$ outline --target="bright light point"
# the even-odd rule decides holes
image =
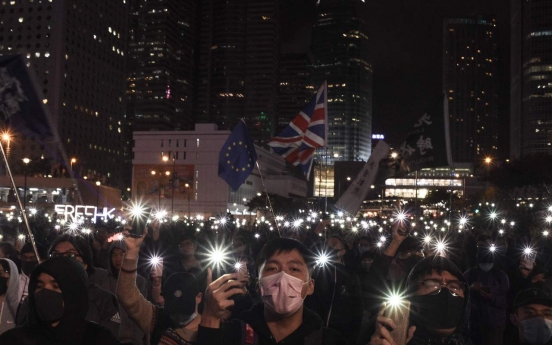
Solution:
[[[329,260],[329,257],[325,254],[321,254],[317,257],[316,262],[316,264],[320,266],[323,266],[327,264]]]
[[[300,219],[296,220],[293,223],[293,227],[295,228],[299,228],[301,226],[302,220]]]
[[[383,244],[382,242],[378,242],[377,245],[378,248],[380,248],[384,245]]]
[[[290,225],[290,223],[291,222],[288,221],[284,222],[284,226],[287,227],[291,226]]]
[[[491,212],[490,214],[490,218],[493,220],[497,217],[497,213],[495,212]]]
[[[496,250],[496,246],[493,244],[492,244],[489,249],[491,252],[495,252]]]
[[[91,234],[92,231],[91,230],[87,228],[85,228],[81,229],[81,231],[82,233],[87,235]]]
[[[396,217],[396,221],[400,222],[404,222],[407,218],[407,214],[403,212],[397,212]]]
[[[390,307],[398,307],[402,305],[404,300],[403,297],[397,294],[393,293],[386,299],[386,301]]]
[[[501,221],[502,224],[505,224],[506,222],[505,218],[504,220],[503,218]]]
[[[533,251],[533,249],[529,247],[526,247],[524,250],[524,254],[526,255],[530,255]]]
[[[172,221],[176,221],[180,218],[179,217],[178,215],[174,215],[173,217],[172,215]]]
[[[358,228],[356,227],[352,227],[352,231],[355,232],[359,231],[358,230]]]
[[[316,217],[317,219],[318,214],[314,212],[312,214],[311,212],[311,217],[315,219]]]
[[[228,252],[224,249],[220,247],[215,247],[213,250],[209,251],[209,256],[210,264],[217,266],[221,266],[221,265],[226,263],[229,257]]]
[[[386,237],[385,236],[381,236],[380,238],[380,242],[384,243],[385,241],[386,243]]]
[[[549,235],[549,231],[545,230],[544,232],[543,230],[543,236],[548,236]]]
[[[18,234],[18,238],[20,241],[24,241],[26,237],[24,234],[20,234],[19,236]]]
[[[424,238],[424,242],[427,244],[429,244],[432,240],[433,239],[429,236],[427,236]]]
[[[30,208],[29,210],[31,214],[31,215],[35,215],[37,213],[37,209],[35,208]]]
[[[236,262],[238,263],[235,263],[234,267],[236,270],[240,270],[242,267],[242,263],[240,262]]]
[[[116,236],[116,240],[121,241],[125,238],[124,237],[122,233],[121,233]]]
[[[549,223],[552,222],[552,216],[547,216],[545,220],[547,220],[545,221]]]
[[[513,220],[511,223],[510,221],[510,226],[514,226],[515,224],[515,223]]]
[[[160,211],[156,212],[155,217],[157,220],[161,220],[165,218],[167,215],[167,211],[163,210],[158,210]]]
[[[156,266],[160,264],[160,257],[155,256],[150,259],[150,263],[152,266]]]
[[[343,212],[339,211],[341,212],[338,212],[338,217],[343,217]]]
[[[502,234],[500,235],[504,234],[504,230],[500,229],[502,230],[499,230],[499,234]]]
[[[467,218],[465,217],[461,217],[459,221],[460,225],[462,225],[462,226],[466,224],[467,222]]]
[[[257,233],[253,236],[258,239],[259,237],[260,239],[260,234]]]

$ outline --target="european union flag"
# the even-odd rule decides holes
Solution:
[[[52,131],[49,123],[48,118],[43,106],[43,100],[37,91],[35,84],[21,55],[0,56],[0,114],[3,115],[5,123],[9,124],[15,129],[25,135],[32,136],[53,136]]]
[[[244,121],[241,119],[224,144],[219,154],[219,165],[218,176],[225,180],[231,188],[235,191],[243,184],[252,171],[257,160],[257,156],[253,142],[249,135]]]

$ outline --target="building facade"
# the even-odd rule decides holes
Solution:
[[[196,122],[207,123],[215,123],[222,129],[232,129],[240,118],[244,118],[252,137],[256,143],[266,144],[274,132],[277,114],[279,25],[280,0],[242,0],[230,3],[222,0],[207,0],[201,2],[200,15],[200,31],[197,117]]]
[[[120,186],[122,174],[124,97],[126,85],[125,60],[127,37],[127,18],[128,4],[123,1],[102,0],[96,1],[43,0],[39,1],[0,1],[0,55],[21,53],[27,58],[28,64],[33,70],[45,104],[59,133],[60,142],[46,145],[43,141],[25,137],[15,133],[10,141],[11,159],[19,160],[22,156],[37,159],[42,157],[51,158],[58,162],[65,162],[68,168],[70,157],[75,158],[74,170],[83,175],[93,175],[111,185]],[[48,151],[47,146],[54,152]]]
[[[538,153],[552,153],[552,2],[545,0],[511,0],[511,111],[511,123],[510,127],[511,141],[511,157],[515,158]]]
[[[443,68],[443,88],[448,97],[450,133],[452,154],[453,161],[477,164],[482,164],[484,157],[497,157],[498,149],[498,51],[497,28],[496,21],[493,17],[485,16],[474,16],[472,17],[445,19],[444,23]]]
[[[332,165],[334,161],[351,161],[368,160],[371,150],[372,112],[372,67],[368,60],[368,49],[369,39],[363,17],[365,3],[361,0],[319,0],[316,11],[316,21],[313,28],[311,50],[314,57],[313,70],[313,83],[316,90],[326,79],[328,83],[328,150],[320,150],[320,161],[324,164]]]
[[[196,124],[194,131],[178,131],[164,132],[160,131],[134,132],[134,147],[132,199],[145,201],[155,208],[163,209],[175,215],[192,216],[199,214],[203,216],[215,215],[229,212],[235,214],[248,214],[246,204],[264,190],[257,167],[237,191],[232,191],[225,181],[218,177],[218,159],[220,150],[231,131],[219,130],[215,124]],[[306,181],[284,174],[286,165],[284,159],[256,145],[258,159],[267,192],[287,197],[306,197],[307,190]]]

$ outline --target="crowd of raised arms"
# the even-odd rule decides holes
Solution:
[[[5,236],[0,244],[0,344],[191,344],[206,345],[323,344],[380,345],[431,344],[552,344],[552,253],[547,245],[532,246],[529,236],[503,236],[485,229],[470,228],[437,245],[430,245],[431,239],[415,236],[407,220],[389,224],[387,240],[382,244],[378,232],[346,232],[322,217],[311,228],[291,229],[253,229],[247,226],[197,231],[173,222],[149,224],[142,235],[134,235],[130,226],[118,230],[99,222],[90,235],[51,231],[45,236],[36,236],[36,252],[31,242]]]

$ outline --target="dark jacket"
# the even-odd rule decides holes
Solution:
[[[35,268],[31,275],[29,285],[29,323],[6,332],[0,336],[0,344],[43,344],[47,345],[54,344],[103,344],[110,345],[119,343],[107,329],[86,320],[89,305],[87,296],[88,292],[88,278],[86,272],[80,263],[73,259],[65,257],[58,257],[47,260]],[[57,327],[52,327],[47,323],[39,319],[35,309],[34,292],[37,286],[38,275],[44,272],[55,278],[62,292],[64,304],[64,313]]]
[[[327,327],[333,329],[346,336],[349,343],[355,344],[359,335],[363,316],[363,304],[360,281],[357,275],[351,270],[340,264],[328,264],[324,266],[316,268],[312,276],[315,282],[315,289],[313,294],[305,298],[305,306],[319,315]]]
[[[248,311],[241,314],[241,320],[233,320],[223,324],[218,330],[199,326],[197,345],[242,345],[242,332],[244,328],[244,323],[250,325],[258,338],[258,345],[272,345],[277,344],[271,333],[264,318],[264,304],[261,303],[256,305]],[[344,336],[333,330],[323,327],[323,323],[319,316],[307,308],[303,307],[303,320],[301,326],[278,344],[295,345],[304,345],[306,338],[315,336],[318,330],[321,339],[318,343],[322,345],[334,345],[349,344]]]

